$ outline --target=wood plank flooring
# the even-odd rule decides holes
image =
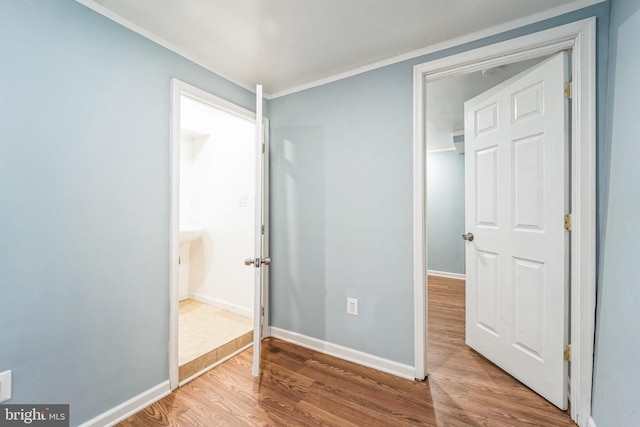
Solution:
[[[266,339],[263,347],[262,374],[258,379],[251,376],[251,349],[243,352],[121,423],[120,427],[158,426],[448,426],[512,427],[517,426],[575,426],[566,413],[562,412],[464,345],[464,281],[431,277],[429,287],[429,380],[424,382],[410,381],[325,355],[275,339]]]

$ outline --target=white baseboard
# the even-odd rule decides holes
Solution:
[[[111,427],[159,400],[171,393],[169,382],[168,380],[156,386],[111,409],[96,417],[80,425],[79,427]]]
[[[592,417],[589,417],[588,423],[588,427],[597,427],[595,422]]]
[[[253,310],[226,302],[215,298],[191,292],[189,294],[189,298],[200,302],[238,314],[248,318],[253,319]]]
[[[406,365],[376,356],[314,338],[310,337],[271,326],[270,328],[271,336],[315,351],[365,366],[373,368],[377,370],[411,380],[415,380],[415,367]]]
[[[429,275],[448,278],[465,280],[466,278],[466,274],[455,273],[445,272],[433,270],[428,270],[428,275]]]
[[[230,354],[210,365],[202,370],[187,378],[180,382],[179,381],[179,386],[181,387],[205,373],[242,352],[243,351],[253,346],[253,343],[251,343],[238,350]]]

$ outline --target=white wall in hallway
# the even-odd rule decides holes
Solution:
[[[253,298],[253,270],[243,264],[243,260],[252,256],[254,241],[254,214],[255,176],[254,123],[203,104],[183,96],[182,101],[181,125],[183,136],[181,142],[181,180],[180,223],[202,225],[205,230],[201,238],[193,241],[190,250],[189,294],[190,298],[206,302],[251,317]]]

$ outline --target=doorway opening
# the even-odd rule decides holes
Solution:
[[[492,387],[483,392],[490,412],[522,411],[531,406],[538,407],[559,424],[572,424],[566,410],[567,397],[566,364],[563,360],[568,314],[566,270],[568,265],[563,256],[548,256],[566,251],[566,233],[561,222],[569,199],[562,187],[562,177],[569,175],[565,158],[568,118],[561,113],[569,103],[564,94],[564,82],[568,81],[563,67],[566,52],[551,57],[545,56],[427,82],[426,140],[426,206],[428,237],[429,353],[427,369],[432,386],[445,386],[452,381],[471,391],[481,383],[491,383]],[[500,399],[504,394],[518,394],[518,401]]]
[[[254,316],[254,273],[242,263],[247,254],[251,254],[256,243],[255,225],[256,217],[255,201],[257,184],[255,170],[257,153],[255,143],[255,113],[174,79],[172,92],[171,207],[171,261],[170,381],[172,389],[184,384],[252,345]]]
[[[589,19],[418,65],[414,69],[414,282],[415,322],[415,375],[417,379],[425,378],[427,371],[428,291],[427,272],[428,265],[425,180],[427,171],[425,142],[428,129],[425,118],[430,105],[426,101],[426,87],[428,83],[442,78],[501,66],[515,62],[537,58],[570,49],[572,53],[573,94],[571,116],[571,215],[573,223],[571,231],[571,272],[570,276],[571,338],[571,418],[581,426],[587,425],[590,416],[592,371],[593,337],[595,326],[595,74],[595,19]]]
[[[183,95],[180,99],[181,112],[179,218],[180,229],[179,286],[179,382],[184,383],[204,369],[252,343],[253,317],[253,274],[239,260],[252,251],[254,244],[254,198],[255,191],[254,168],[255,161],[254,142],[255,124],[250,120],[227,112],[211,104]]]

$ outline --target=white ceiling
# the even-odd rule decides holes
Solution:
[[[597,3],[602,0],[218,0],[76,0],[81,3],[177,52],[199,64],[247,88],[262,84],[266,97],[282,95],[343,74],[418,55],[455,39],[457,43],[506,30],[532,22]]]
[[[453,149],[453,134],[464,130],[464,102],[526,70],[544,59],[543,57],[524,61],[518,62],[499,67],[477,72],[452,76],[427,83],[426,90],[426,111],[427,147],[428,151]]]

